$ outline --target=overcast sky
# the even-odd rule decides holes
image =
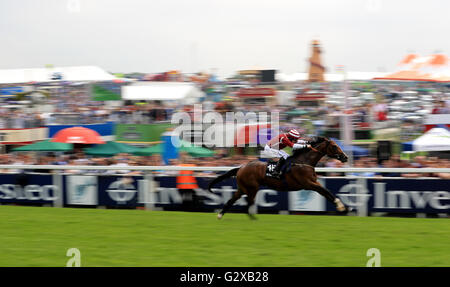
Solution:
[[[178,69],[184,72],[215,71],[222,76],[228,76],[236,70],[255,67],[274,68],[284,73],[306,72],[311,39],[319,39],[323,48],[323,62],[329,72],[335,72],[337,65],[345,65],[348,71],[391,71],[406,53],[413,52],[423,55],[440,52],[450,55],[450,1],[424,0],[269,0],[111,0],[0,0],[0,69],[43,67],[48,63],[57,66],[96,65],[112,72],[160,72],[172,69]]]

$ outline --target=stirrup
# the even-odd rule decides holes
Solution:
[[[281,172],[274,172],[276,171],[272,172],[271,177],[279,179],[281,179]]]

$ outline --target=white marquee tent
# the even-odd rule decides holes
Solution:
[[[176,101],[180,101],[186,104],[195,104],[204,94],[195,84],[182,82],[137,82],[130,85],[122,86],[122,100],[145,100]]]
[[[72,82],[87,81],[110,81],[117,78],[113,75],[96,66],[73,66],[71,67],[60,67],[40,68],[18,69],[4,69],[0,70],[0,84],[14,84],[34,82],[47,82],[68,81]]]
[[[415,140],[407,143],[403,143],[403,150],[406,151],[450,151],[450,133],[447,129],[443,128],[433,128]]]

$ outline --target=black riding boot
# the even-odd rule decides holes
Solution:
[[[283,165],[285,161],[285,160],[282,156],[277,163],[277,164],[274,169],[273,171],[273,175],[274,177],[279,178],[281,177],[281,168]]]

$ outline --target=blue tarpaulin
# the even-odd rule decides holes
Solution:
[[[402,143],[402,150],[405,151],[413,151],[413,145],[414,141],[409,141],[411,142],[406,142]]]
[[[163,140],[162,149],[162,159],[166,165],[169,165],[171,159],[178,159],[178,148],[180,144],[179,139],[177,134],[171,131],[166,131],[168,132],[163,133],[161,137],[162,142]]]
[[[368,156],[369,154],[369,150],[364,148],[352,145],[350,146],[344,144],[344,143],[337,139],[332,138],[333,142],[334,140],[338,146],[346,153],[348,153],[352,152],[353,156],[355,157]]]

